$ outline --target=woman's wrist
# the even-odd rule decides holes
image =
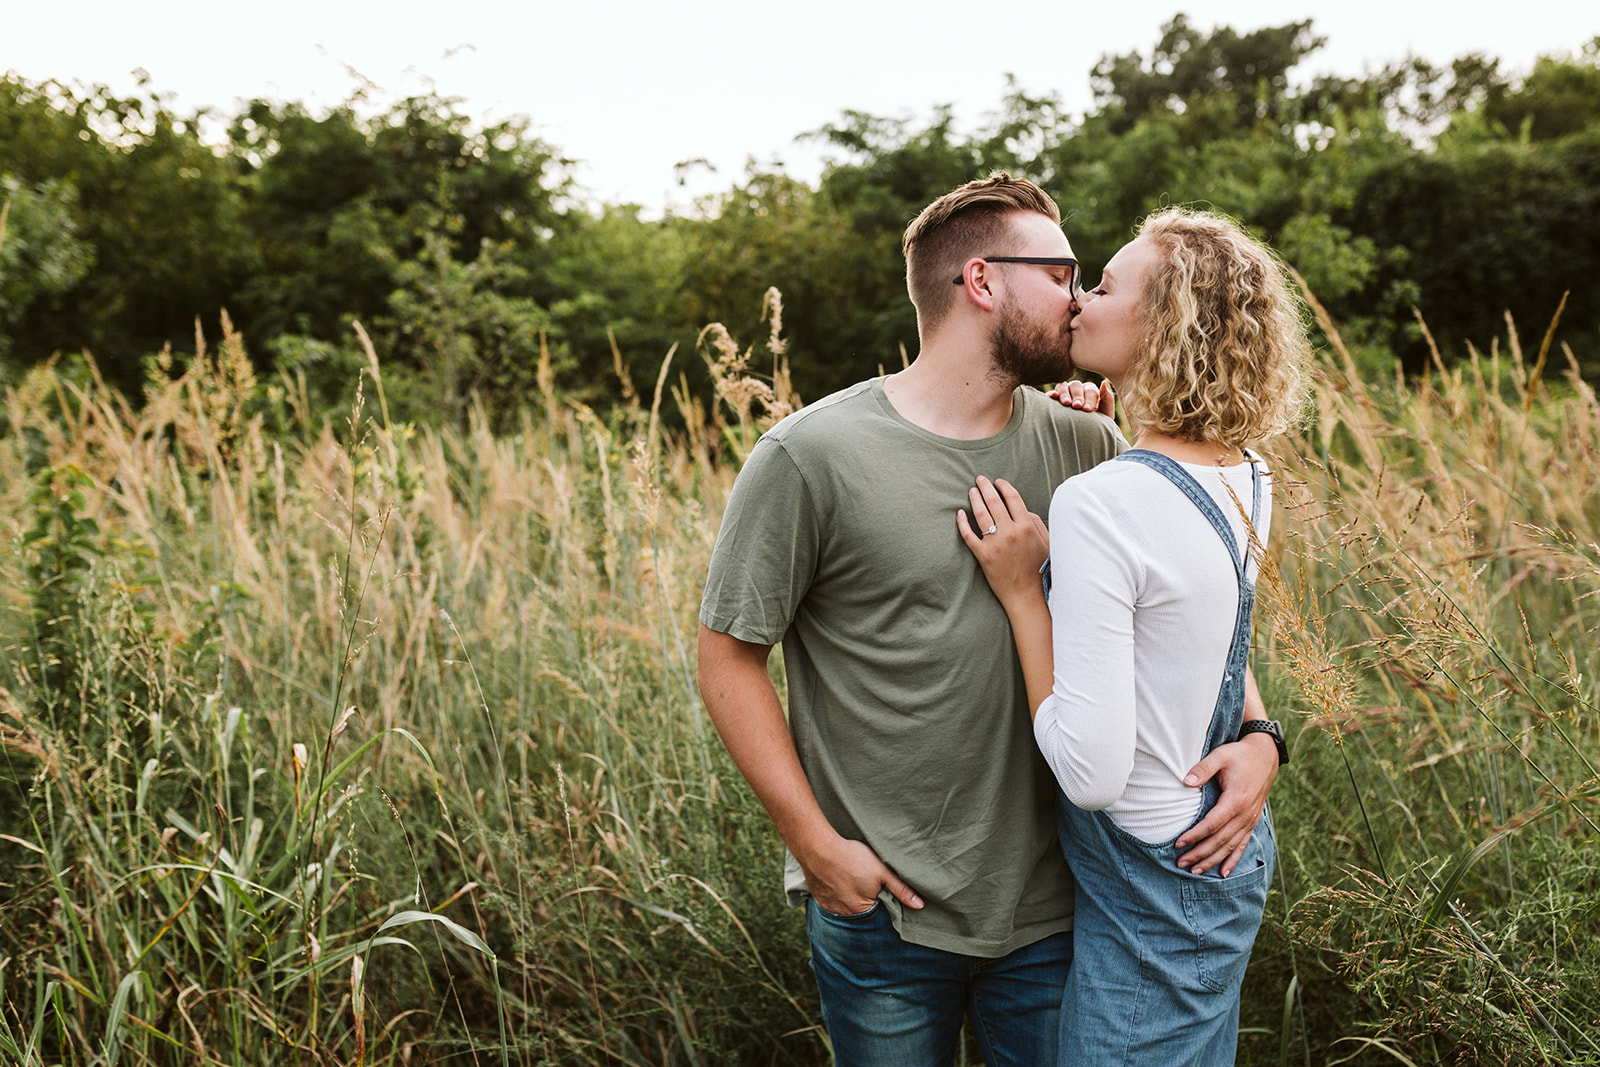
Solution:
[[[1028,610],[1036,604],[1044,605],[1045,601],[1042,583],[1035,579],[1019,581],[1017,584],[1006,587],[1003,591],[996,591],[996,596],[1010,615],[1016,610]]]
[[[1036,589],[1019,588],[1010,592],[1006,597],[1001,598],[1001,603],[1014,629],[1036,623],[1042,615],[1047,620],[1049,610],[1042,588]]]

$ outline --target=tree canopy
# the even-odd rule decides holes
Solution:
[[[1254,30],[1201,29],[1179,14],[1149,51],[1104,56],[1089,75],[1095,105],[1072,116],[1055,96],[1010,91],[979,129],[959,130],[948,107],[916,120],[849,112],[812,134],[835,154],[815,185],[760,166],[691,211],[651,220],[634,206],[584,207],[560,151],[531,133],[528,120],[479,126],[452,99],[422,95],[379,107],[360,97],[319,116],[299,104],[254,101],[226,121],[223,144],[201,138],[213,115],[177,115],[155,91],[121,99],[105,89],[0,78],[0,374],[64,352],[90,351],[107,377],[133,391],[164,346],[183,354],[225,309],[242,329],[259,369],[305,378],[309,394],[337,404],[365,359],[351,323],[370,333],[408,418],[464,417],[471,403],[508,417],[533,396],[542,352],[563,388],[601,404],[617,394],[616,367],[648,383],[671,347],[690,353],[702,325],[720,320],[741,340],[764,336],[762,293],[779,288],[795,388],[809,399],[914,356],[918,343],[898,246],[903,227],[931,198],[998,168],[1039,180],[1061,203],[1069,237],[1091,272],[1110,257],[1142,215],[1165,203],[1202,203],[1236,216],[1273,243],[1311,286],[1364,358],[1420,371],[1430,358],[1414,307],[1449,360],[1502,334],[1506,312],[1528,333],[1541,333],[1569,289],[1560,335],[1590,375],[1600,375],[1600,305],[1588,279],[1600,265],[1600,44],[1542,59],[1522,77],[1477,54],[1440,68],[1408,56],[1361,80],[1301,75],[1324,42],[1308,19]],[[701,375],[701,361],[682,358],[680,372]]]

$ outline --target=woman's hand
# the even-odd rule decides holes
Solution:
[[[979,562],[992,589],[1008,616],[1026,687],[1030,717],[1035,715],[1052,690],[1052,623],[1039,571],[1049,552],[1048,530],[1042,518],[1028,511],[1019,493],[1005,480],[994,483],[981,476],[969,493],[976,529],[965,511],[958,512],[958,532]]]
[[[1065,406],[1081,410],[1096,411],[1108,417],[1115,418],[1115,397],[1109,381],[1096,384],[1073,380],[1058,384],[1055,388],[1048,391],[1047,395]]]
[[[995,483],[980,475],[975,486],[969,490],[969,498],[978,529],[974,529],[965,511],[958,512],[958,529],[961,537],[977,558],[996,596],[1009,608],[1017,596],[1041,596],[1042,585],[1038,571],[1050,553],[1047,527],[1039,516],[1028,511],[1020,495],[1011,484],[1002,479]]]
[[[1218,746],[1184,778],[1184,784],[1196,788],[1215,775],[1223,790],[1217,802],[1203,820],[1185,832],[1174,844],[1181,852],[1177,865],[1200,875],[1215,866],[1224,878],[1231,874],[1249,844],[1279,769],[1277,749],[1265,735],[1254,733],[1238,741]]]

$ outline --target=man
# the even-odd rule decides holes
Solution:
[[[785,884],[792,903],[803,903],[824,1018],[838,1064],[879,1066],[950,1063],[967,1014],[987,1064],[1054,1064],[1057,1024],[1070,951],[1072,883],[1054,835],[1054,781],[1036,750],[1007,617],[957,533],[955,515],[979,475],[1009,480],[1034,513],[1044,514],[1056,485],[1127,447],[1108,418],[1062,406],[1029,386],[1070,376],[1069,332],[1081,280],[1055,204],[1037,186],[1001,173],[954,190],[925,209],[904,234],[908,288],[918,316],[920,352],[909,368],[838,392],[781,421],[753,449],[731,495],[711,565],[700,616],[700,687],[713,723],[789,847]],[[1223,863],[1247,840],[1277,769],[1277,748],[1253,735],[1220,749],[1195,770],[1202,779],[1223,771],[1224,799],[1184,840],[1197,871]],[[789,706],[788,720],[766,668],[770,647],[783,641]]]

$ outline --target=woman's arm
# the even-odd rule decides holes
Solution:
[[[1054,500],[1048,535],[1038,517],[1030,514],[1010,485],[981,479],[970,495],[978,524],[993,523],[996,532],[979,541],[962,516],[959,527],[1011,621],[1023,669],[1038,746],[1068,799],[1087,810],[1107,807],[1122,795],[1132,770],[1136,737],[1132,619],[1132,578],[1125,559],[1117,558],[1102,510],[1080,499],[1063,506],[1072,493],[1063,488]],[[1046,603],[1037,571],[1045,550],[1035,538],[1048,537],[1054,580],[1053,598],[1067,598],[1072,611],[1054,616]]]
[[[1054,672],[1051,697],[1035,718],[1035,740],[1065,794],[1075,806],[1088,810],[1106,809],[1123,796],[1134,767],[1139,732],[1136,699],[1134,612],[1141,577],[1121,526],[1126,519],[1084,481],[1065,483],[1052,498],[1050,514]]]
[[[1017,490],[1002,478],[997,484],[982,476],[969,494],[974,514],[983,530],[995,529],[981,537],[969,524],[965,511],[958,512],[958,532],[979,561],[992,590],[1008,614],[1025,681],[1031,718],[1051,693],[1053,682],[1052,623],[1039,571],[1049,552],[1048,531],[1039,516],[1028,511]]]

